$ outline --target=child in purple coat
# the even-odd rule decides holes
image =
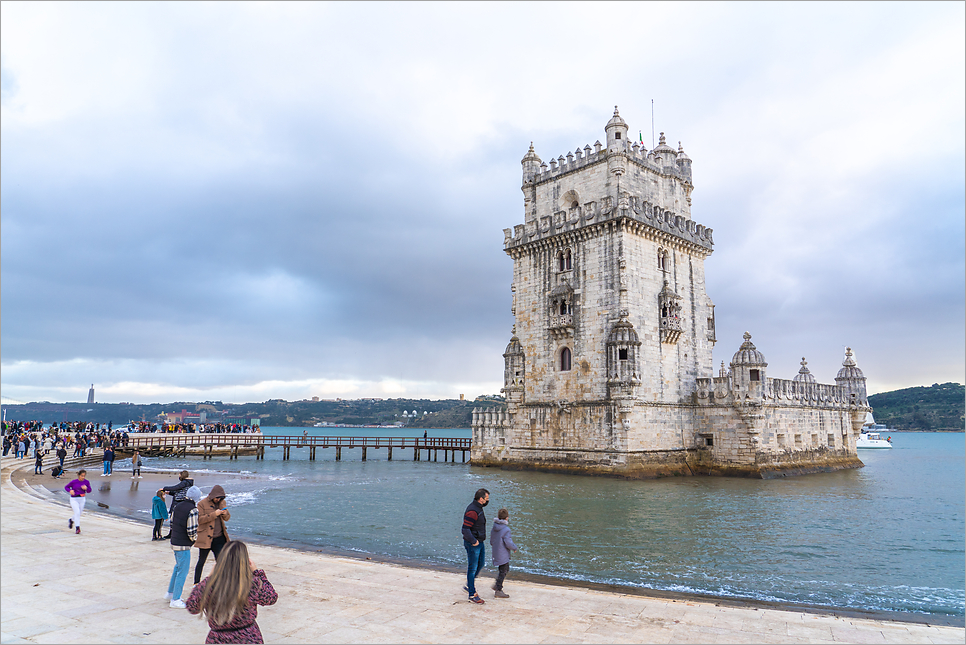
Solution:
[[[506,598],[510,596],[503,591],[503,583],[509,570],[510,552],[518,550],[512,539],[508,519],[508,510],[503,508],[498,511],[498,518],[494,523],[490,537],[493,565],[498,567],[498,576],[493,588],[495,592],[495,598]]]

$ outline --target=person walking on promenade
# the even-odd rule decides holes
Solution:
[[[45,453],[42,447],[38,445],[34,450],[35,464],[35,469],[34,474],[42,474],[43,460]]]
[[[25,439],[21,437],[17,442],[16,455],[17,460],[22,459],[26,452],[26,444]]]
[[[139,452],[136,448],[132,457],[132,479],[137,478],[142,478],[140,472],[141,467],[142,463]]]
[[[75,533],[80,535],[81,531],[79,523],[81,515],[83,511],[86,499],[85,495],[92,492],[92,488],[90,483],[86,478],[86,470],[82,469],[78,471],[78,477],[70,482],[65,487],[65,491],[71,494],[70,503],[73,511],[73,515],[68,524],[69,528],[76,528]]]
[[[510,596],[503,591],[503,584],[509,570],[510,552],[518,550],[512,539],[508,520],[508,510],[502,507],[498,512],[498,518],[494,523],[490,537],[493,565],[498,567],[498,576],[493,588],[495,592],[494,598],[506,598]]]
[[[12,447],[12,442],[9,436],[4,435],[3,439],[2,444],[3,449],[2,456],[7,456],[11,447]]]
[[[224,489],[219,485],[214,485],[207,497],[198,504],[199,521],[198,536],[195,546],[199,548],[199,556],[194,575],[194,583],[198,584],[201,579],[204,565],[209,552],[213,552],[216,562],[222,549],[230,539],[227,533],[225,522],[230,521],[230,513],[226,508]]]
[[[192,486],[186,491],[186,499],[174,505],[171,517],[171,545],[175,558],[175,565],[169,582],[169,586],[164,598],[170,601],[169,606],[173,608],[182,609],[186,607],[185,602],[181,598],[184,585],[190,569],[190,558],[191,548],[197,538],[198,530],[198,510],[195,504],[202,499],[203,493],[199,488]]]
[[[109,443],[105,448],[103,454],[103,472],[101,476],[112,476],[112,468],[115,457],[114,450]]]
[[[59,448],[56,450],[56,455],[59,460],[60,467],[63,468],[64,462],[67,455],[67,451],[62,441]]]
[[[249,556],[247,546],[242,542],[234,541],[227,544],[223,550],[221,559],[217,561],[212,574],[194,587],[186,603],[188,611],[193,614],[202,614],[207,618],[210,629],[205,643],[265,643],[256,621],[258,605],[268,606],[276,603],[279,597],[262,569],[256,569]]]
[[[164,499],[164,490],[158,490],[152,501],[152,518],[155,522],[152,541],[157,541],[163,539],[161,532],[162,524],[169,516],[167,508]]]
[[[484,600],[478,596],[475,586],[475,580],[485,563],[485,556],[486,520],[483,508],[489,503],[489,491],[481,487],[475,494],[473,502],[468,505],[464,512],[462,527],[462,535],[468,561],[467,576],[467,585],[463,588],[468,594],[470,601],[479,604],[484,604]]]

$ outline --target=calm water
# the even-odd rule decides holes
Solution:
[[[836,607],[964,616],[966,491],[964,434],[893,433],[894,450],[860,452],[865,469],[768,481],[715,478],[688,478],[636,481],[497,470],[456,463],[412,462],[412,452],[394,451],[394,462],[386,461],[385,450],[370,451],[364,464],[358,450],[344,450],[342,462],[334,462],[334,450],[320,451],[316,462],[308,462],[306,450],[293,449],[293,459],[283,462],[281,449],[267,449],[265,459],[146,459],[145,468],[188,468],[205,491],[216,482],[228,489],[233,535],[295,546],[363,552],[429,563],[462,566],[465,556],[460,535],[461,513],[479,486],[491,490],[490,523],[501,506],[509,509],[514,538],[522,550],[514,556],[512,569],[550,576],[656,589]],[[148,517],[153,491],[128,490],[118,481],[113,489],[97,492],[117,511]],[[311,429],[310,434],[350,434],[415,436],[415,430]],[[264,428],[264,434],[301,434],[302,429]],[[431,436],[469,436],[469,430],[432,431]],[[243,478],[223,479],[218,472],[242,472]]]

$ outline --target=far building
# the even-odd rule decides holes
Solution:
[[[628,139],[629,128],[616,109],[605,127],[606,145],[596,142],[544,162],[531,146],[522,160],[524,222],[504,231],[504,249],[513,261],[511,312],[516,320],[505,353],[505,406],[474,409],[472,464],[634,477],[704,474],[767,477],[861,467],[855,444],[868,410],[865,379],[849,349],[834,384],[819,384],[804,363],[795,379],[773,378],[766,373],[768,364],[747,333],[728,364],[715,373],[712,352],[716,342],[715,305],[706,292],[704,261],[713,251],[712,229],[691,219],[692,162],[681,146],[669,147],[663,132],[654,150]]]
[[[88,396],[87,402],[88,404],[92,404],[95,402],[94,399],[95,396],[94,387],[92,383],[91,385]]]

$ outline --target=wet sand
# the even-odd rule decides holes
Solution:
[[[650,593],[646,595],[600,585],[578,585],[552,579],[550,584],[513,575],[507,584],[508,600],[493,600],[488,581],[478,586],[487,603],[481,607],[468,603],[461,589],[465,576],[436,567],[414,566],[255,544],[251,550],[257,565],[263,567],[281,595],[277,606],[260,609],[259,623],[268,642],[852,642],[913,643],[964,642],[966,631],[960,627],[896,621],[820,610]],[[207,631],[203,623],[183,610],[170,609],[162,598],[174,562],[167,542],[150,542],[150,523],[128,520],[102,512],[85,512],[81,536],[67,530],[67,501],[38,487],[61,488],[70,480],[31,475],[32,464],[3,459],[1,528],[2,642],[203,642]],[[177,479],[169,474],[146,474],[136,484],[154,490]],[[101,468],[87,468],[96,484]],[[57,557],[38,556],[38,542],[45,553],[55,553]],[[10,477],[18,467],[27,475]],[[225,475],[216,475],[214,483],[223,483]]]

